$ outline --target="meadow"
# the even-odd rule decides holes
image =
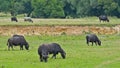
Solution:
[[[98,18],[99,17],[87,17],[83,18],[69,19],[51,19],[53,18],[49,19],[36,18],[32,18],[33,22],[33,23],[28,22],[24,22],[24,17],[18,17],[18,22],[11,22],[11,18],[9,17],[0,17],[0,23],[1,27],[3,25],[23,25],[21,26],[25,25],[24,26],[28,25],[41,26],[49,26],[60,25],[64,26],[65,25],[70,25],[68,26],[72,25],[73,27],[73,25],[77,26],[82,25],[84,26],[89,25],[87,26],[93,25],[102,26],[100,25],[105,26],[117,25],[120,24],[120,19],[115,17],[109,17],[110,22],[101,22],[101,24]]]
[[[108,35],[102,35],[98,34],[98,36],[102,42],[102,45],[100,46],[95,46],[97,45],[91,46],[87,46],[85,38],[86,34],[78,35],[68,35],[65,34],[61,35],[34,35],[30,36],[26,35],[25,37],[28,42],[29,42],[30,46],[30,50],[20,50],[20,47],[14,47],[14,50],[12,50],[8,51],[7,45],[7,41],[10,36],[4,36],[0,35],[0,68],[119,68],[120,66],[120,54],[119,56],[120,48],[120,34]],[[117,25],[120,23],[120,19],[113,17],[109,17],[111,22],[107,23],[108,22],[104,23],[102,22],[100,23],[97,17],[91,17],[76,19],[33,19],[34,23],[24,22],[24,19],[21,17],[17,18],[19,19],[19,22],[18,23],[14,22],[11,22],[10,17],[0,17],[0,26],[30,26],[28,25],[37,26],[53,26],[62,25],[60,26],[68,25],[68,26],[72,25],[77,26],[81,25],[85,26],[89,26],[93,25],[98,26],[112,26]],[[62,59],[59,53],[57,56],[57,59],[53,59],[49,58],[47,63],[41,62],[39,60],[39,56],[37,52],[37,50],[40,44],[47,43],[52,43],[50,42],[55,42],[61,45],[61,46],[65,51],[67,55],[66,54],[66,59]],[[53,55],[49,55],[50,58]]]
[[[26,40],[29,42],[30,46],[30,50],[20,50],[19,47],[14,47],[14,50],[7,51],[7,39],[11,36],[0,36],[0,68],[119,68],[120,66],[120,54],[119,56],[120,48],[120,35],[117,34],[113,35],[98,35],[98,36],[102,42],[102,45],[100,46],[95,46],[97,45],[91,46],[87,46],[85,38],[85,34],[83,35],[58,35],[54,36],[50,35],[34,36],[25,36]],[[39,57],[37,53],[37,50],[40,44],[45,43],[52,43],[50,42],[55,42],[60,44],[61,46],[65,51],[67,55],[66,54],[66,59],[62,59],[62,58],[59,53],[57,56],[57,59],[53,59],[49,58],[47,63],[41,62],[39,61]],[[49,55],[50,58],[53,55]]]

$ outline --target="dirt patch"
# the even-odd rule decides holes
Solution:
[[[72,35],[77,35],[86,33],[90,33],[103,34],[114,34],[118,33],[119,35],[120,31],[120,25],[116,25],[118,26],[111,27],[107,27],[93,26],[0,26],[0,35],[11,35],[15,34],[28,35],[45,35],[43,34],[52,35],[59,35],[63,34]]]

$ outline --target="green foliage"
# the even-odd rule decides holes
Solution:
[[[40,17],[49,18],[53,18],[64,17],[64,13],[62,3],[58,0],[50,0],[52,1],[46,0],[38,0],[36,1],[34,0],[32,1],[34,9],[33,13],[33,17]]]
[[[79,17],[94,16],[107,15],[111,16],[115,16],[120,17],[120,1],[118,0],[0,0],[0,12],[6,12],[4,13],[10,12],[12,16],[16,16],[17,14],[21,14],[26,13],[28,17],[29,16],[30,16],[38,18],[65,18],[70,16],[71,17],[75,18]]]
[[[98,5],[101,5],[102,10],[102,14],[111,15],[112,16],[117,15],[115,16],[119,17],[119,14],[120,12],[116,10],[120,9],[118,8],[120,5],[118,4],[119,3],[113,0],[98,0]]]
[[[31,0],[22,0],[21,4],[22,2],[22,6],[24,6],[24,11],[23,9],[22,13],[26,13],[28,18],[29,17],[30,17],[33,10],[33,9],[32,5]]]
[[[11,14],[11,16],[16,16],[18,14],[27,13],[29,17],[30,15],[33,10],[31,3],[31,0],[0,0],[0,5],[1,3],[0,7],[0,11],[5,12],[10,12]]]
[[[4,0],[0,0],[0,12],[5,12],[5,13],[9,12],[10,5],[10,1],[6,0],[2,1]]]

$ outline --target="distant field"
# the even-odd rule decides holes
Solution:
[[[66,35],[50,36],[44,35],[42,36],[25,36],[26,40],[28,41],[30,45],[30,49],[29,51],[25,50],[21,51],[20,52],[19,47],[15,47],[14,49],[16,50],[12,51],[8,51],[7,48],[6,43],[7,39],[11,36],[0,36],[0,68],[119,68],[120,66],[120,54],[119,56],[120,48],[120,35],[98,35],[102,42],[102,46],[87,46],[86,43],[85,39],[85,35]],[[66,52],[67,53],[67,57],[66,59],[62,59],[59,53],[57,56],[57,59],[48,59],[48,63],[42,63],[39,61],[39,57],[37,53],[38,46],[43,43],[49,43],[51,42],[55,42],[59,43]],[[52,56],[51,54],[50,57]]]
[[[120,19],[113,17],[109,17],[110,21],[109,23],[107,22],[102,22],[100,23],[98,18],[96,17],[88,17],[84,18],[72,19],[39,19],[33,18],[34,23],[24,22],[24,18],[23,17],[19,17],[18,20],[19,22],[18,23],[14,22],[11,22],[10,17],[4,18],[6,17],[0,17],[0,25],[94,25],[92,24],[97,25],[113,25],[120,24]]]

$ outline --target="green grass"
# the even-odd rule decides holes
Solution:
[[[10,36],[0,36],[0,68],[118,68],[120,67],[119,63],[120,59],[119,51],[120,53],[120,35],[98,35],[102,42],[102,46],[87,46],[85,38],[85,35],[65,35],[53,36],[43,35],[41,36],[25,36],[26,40],[29,42],[30,46],[30,50],[24,50],[20,51],[19,48],[20,47],[16,47],[15,46],[14,51],[8,51],[7,48],[6,44],[7,40]],[[62,59],[59,53],[57,56],[57,59],[53,59],[49,58],[47,63],[41,62],[39,61],[39,57],[37,53],[38,46],[43,43],[52,43],[50,42],[55,42],[60,44],[62,48],[66,51],[67,55],[66,59]],[[53,55],[49,55],[50,57]]]
[[[120,42],[120,35],[98,35],[102,42],[102,46],[87,46],[85,39],[85,35],[58,35],[52,36],[46,35],[43,35],[39,36],[25,36],[26,40],[29,42],[30,46],[30,50],[24,50],[20,51],[19,48],[20,47],[16,47],[15,46],[14,51],[8,51],[7,48],[7,39],[11,36],[0,36],[0,68],[119,68],[120,66],[120,56],[119,54],[120,50],[119,46]],[[100,23],[97,17],[91,17],[76,19],[33,19],[34,23],[24,22],[23,18],[19,17],[18,19],[19,21],[18,23],[10,21],[10,17],[0,17],[0,26],[14,26],[18,25],[19,26],[26,26],[30,25],[35,26],[51,26],[62,25],[62,26],[66,25],[73,26],[73,25],[80,26],[89,26],[93,25],[98,26],[112,26],[120,24],[120,19],[119,19],[112,17],[108,17],[110,18],[110,22],[108,23]],[[43,63],[39,61],[39,57],[37,53],[38,46],[43,43],[50,43],[53,42],[59,43],[66,52],[67,53],[67,57],[66,59],[62,59],[59,53],[57,56],[57,59],[53,59],[49,58],[47,63]],[[52,56],[51,54],[50,57]]]
[[[0,17],[0,25],[35,25],[39,26],[37,25],[42,26],[46,26],[47,24],[47,26],[62,25],[78,25],[76,26],[83,25],[81,26],[89,25],[93,25],[102,26],[100,25],[105,26],[112,26],[120,24],[120,19],[113,17],[109,17],[110,21],[109,23],[107,22],[102,22],[100,23],[98,18],[96,17],[88,17],[84,18],[72,19],[35,19],[33,18],[34,23],[24,22],[24,17],[19,17],[18,20],[19,22],[18,23],[14,22],[11,22],[10,17]]]

